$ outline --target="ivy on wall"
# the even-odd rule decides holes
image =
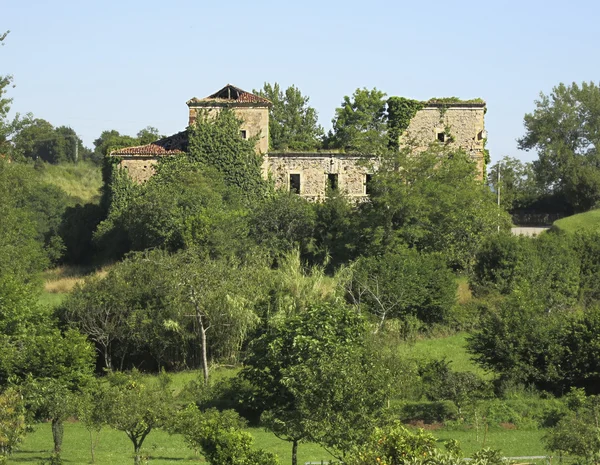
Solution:
[[[419,110],[423,108],[425,103],[421,101],[409,99],[402,97],[390,97],[387,102],[388,112],[388,125],[389,147],[395,150],[399,149],[399,139],[402,134],[408,127],[411,121]]]

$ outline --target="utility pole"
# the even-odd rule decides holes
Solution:
[[[497,175],[497,182],[496,186],[497,190],[497,204],[499,208],[500,206],[500,178],[501,162],[498,162]],[[498,233],[500,232],[500,228],[499,219],[500,214],[498,211],[498,223],[497,227]]]

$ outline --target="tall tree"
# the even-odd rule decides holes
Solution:
[[[341,380],[334,382],[319,377],[325,374],[336,377],[345,376],[341,367],[350,361],[357,362],[350,354],[364,346],[365,324],[361,316],[341,302],[329,304],[315,301],[301,313],[283,320],[275,320],[264,334],[252,342],[242,376],[255,386],[255,399],[264,411],[262,420],[278,437],[292,443],[292,465],[296,465],[298,444],[302,441],[313,438],[312,433],[316,432],[312,417],[327,413],[329,418],[320,418],[328,422],[334,413],[342,415],[341,410],[350,410],[362,403],[363,388],[359,395],[345,396],[345,402],[336,402],[330,390],[325,396],[324,390],[338,388]],[[321,431],[323,438],[332,437]],[[335,367],[328,363],[336,359]],[[312,378],[315,383],[306,383]]]
[[[540,94],[540,99],[535,101],[535,111],[524,116],[525,135],[518,140],[519,148],[525,150],[537,149],[539,157],[534,163],[534,170],[542,186],[549,191],[560,191],[566,196],[575,211],[586,211],[595,205],[600,199],[600,87],[593,82],[584,82],[580,85],[573,83],[569,86],[562,83],[552,89],[550,95]]]
[[[319,147],[324,133],[323,129],[319,124],[316,110],[308,105],[309,98],[302,95],[299,89],[292,85],[283,92],[278,83],[265,83],[262,89],[254,92],[271,101],[273,105],[270,110],[269,129],[271,150],[299,150],[304,151],[313,150]]]
[[[126,433],[134,448],[134,465],[142,464],[141,448],[146,437],[155,429],[164,426],[171,416],[172,402],[172,393],[169,389],[169,379],[166,374],[162,374],[157,381],[143,380],[138,371],[130,374],[116,373],[109,376],[108,380],[110,384],[109,392],[112,399],[108,420],[109,425]]]
[[[7,97],[7,90],[11,87],[13,79],[11,75],[0,75],[0,157],[5,157],[11,153],[12,147],[11,138],[24,120],[28,120],[28,118],[21,119],[18,114],[11,120],[8,119],[8,115],[12,99]],[[3,32],[5,33],[0,32],[0,46],[5,45],[3,43],[10,31]]]
[[[365,154],[381,154],[386,152],[389,144],[387,132],[385,93],[375,88],[371,90],[358,88],[351,97],[344,96],[341,106],[335,110],[335,116],[332,121],[334,127],[328,136],[328,145],[332,147]]]
[[[447,264],[455,268],[467,269],[471,266],[480,244],[486,237],[509,227],[511,218],[497,206],[493,194],[476,176],[476,166],[463,151],[448,151],[433,147],[415,157],[407,149],[382,158],[381,168],[373,177],[373,191],[368,202],[363,205],[363,228],[361,236],[363,254],[382,254],[405,244],[423,251],[441,253],[445,256]]]
[[[75,162],[87,156],[89,150],[84,147],[82,142],[76,134],[74,130],[65,126],[54,128],[48,121],[36,118],[23,125],[13,139],[15,155],[30,159],[39,160],[54,164],[65,162]]]
[[[538,186],[532,162],[523,162],[518,159],[506,156],[498,162],[488,168],[487,182],[491,189],[497,194],[500,189],[500,197],[501,205],[505,210],[510,211],[522,208],[526,208],[535,202],[542,193]]]

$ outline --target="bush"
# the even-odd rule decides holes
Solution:
[[[390,419],[396,419],[406,423],[411,423],[422,422],[426,424],[441,423],[451,420],[457,420],[457,407],[450,401],[421,401],[417,402],[404,402],[387,410]]]

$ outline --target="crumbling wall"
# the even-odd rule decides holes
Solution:
[[[155,170],[154,166],[158,163],[158,159],[155,157],[143,157],[130,158],[124,158],[120,161],[119,166],[127,171],[129,175],[135,182],[140,183],[146,182],[151,177],[155,174]]]
[[[269,148],[269,109],[265,107],[242,106],[238,107],[231,106],[231,108],[239,119],[243,121],[240,130],[245,131],[248,139],[256,136],[260,136],[254,148],[257,153],[267,153]],[[188,124],[192,125],[195,121],[200,111],[207,111],[209,115],[215,115],[223,107],[209,107],[205,106],[199,107],[190,106]]]
[[[290,174],[300,174],[301,189],[299,194],[304,198],[313,201],[325,200],[329,174],[337,175],[337,188],[351,199],[359,199],[366,197],[366,187],[367,175],[372,173],[378,168],[376,159],[368,157],[335,153],[318,152],[314,153],[270,153],[266,159],[268,171],[274,181],[277,188],[290,189]]]
[[[484,172],[484,144],[487,136],[484,124],[485,104],[451,104],[445,105],[427,106],[416,113],[405,132],[401,137],[400,146],[409,146],[417,153],[428,148],[431,143],[439,144],[452,149],[462,149],[471,157],[476,164],[479,178],[483,178]]]

